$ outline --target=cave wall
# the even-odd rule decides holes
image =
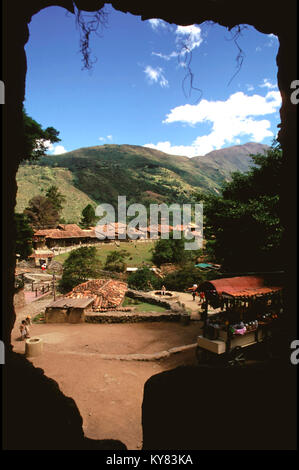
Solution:
[[[280,45],[277,57],[278,73],[278,86],[282,96],[281,123],[278,139],[282,145],[285,163],[283,177],[288,183],[282,186],[282,215],[285,226],[293,228],[286,231],[284,248],[288,281],[286,298],[289,315],[289,333],[286,340],[295,339],[296,311],[292,310],[296,291],[296,258],[295,254],[296,236],[294,221],[296,217],[296,162],[297,146],[296,125],[297,109],[290,99],[291,92],[290,83],[297,78],[297,45],[296,12],[297,2],[293,0],[288,2],[258,1],[244,2],[233,0],[210,0],[175,2],[146,2],[130,0],[114,0],[110,2],[115,9],[141,16],[142,19],[159,18],[171,23],[186,25],[211,20],[230,29],[239,24],[247,24],[266,34],[272,33],[278,36]],[[28,24],[32,16],[48,6],[61,6],[74,13],[74,6],[72,0],[28,0],[24,3],[11,0],[4,0],[2,4],[3,10],[3,80],[5,84],[5,105],[3,109],[4,124],[3,129],[3,159],[2,166],[4,248],[3,253],[3,272],[5,282],[2,311],[3,338],[6,348],[6,355],[11,354],[10,337],[15,318],[13,303],[15,259],[14,250],[15,229],[13,218],[16,196],[16,173],[23,149],[22,106],[24,99],[27,64],[24,47],[29,38]],[[94,12],[103,6],[105,2],[94,0],[75,0],[76,8]]]

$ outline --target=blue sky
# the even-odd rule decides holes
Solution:
[[[237,42],[244,52],[243,65],[236,76],[238,48],[233,40],[233,33],[218,25],[208,23],[183,27],[169,24],[159,20],[141,21],[140,17],[117,12],[107,3],[107,25],[91,38],[91,55],[96,60],[91,71],[82,70],[82,57],[79,51],[79,32],[74,16],[58,6],[45,9],[33,17],[30,26],[30,38],[26,46],[28,69],[26,83],[25,111],[44,127],[52,126],[60,131],[61,142],[49,148],[49,153],[57,154],[83,147],[107,144],[120,144],[145,145],[172,154],[190,156],[203,155],[213,150],[250,141],[270,144],[277,133],[277,126],[280,121],[279,111],[281,100],[277,87],[277,75],[276,56],[279,42],[275,36],[261,34],[249,25],[242,30]],[[190,59],[194,90],[190,88],[186,64]]]

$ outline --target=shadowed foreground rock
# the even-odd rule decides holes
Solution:
[[[142,412],[143,436],[143,450],[273,450],[288,450],[296,449],[296,412],[294,405],[296,398],[296,368],[292,366],[288,368],[250,366],[242,368],[207,368],[195,367],[182,367],[153,376],[145,384]]]
[[[6,359],[3,376],[3,389],[5,404],[3,434],[4,442],[3,449],[8,450],[126,450],[126,446],[122,442],[115,440],[93,440],[85,437],[82,428],[82,418],[73,399],[65,396],[60,390],[57,383],[52,379],[45,376],[43,370],[35,367],[24,357],[15,353],[10,353]]]

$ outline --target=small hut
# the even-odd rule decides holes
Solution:
[[[45,316],[46,323],[79,323],[84,322],[85,316],[85,311],[89,309],[90,305],[94,302],[94,299],[86,297],[82,298],[64,298],[55,301],[46,307]]]
[[[83,283],[77,286],[64,297],[52,303],[46,308],[45,317],[47,323],[60,323],[64,322],[73,323],[77,323],[84,322],[86,311],[103,312],[116,310],[123,302],[127,289],[127,283],[111,279],[95,279]]]

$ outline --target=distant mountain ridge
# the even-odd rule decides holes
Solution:
[[[106,145],[82,148],[63,154],[43,157],[36,165],[21,165],[17,174],[18,191],[16,212],[23,211],[31,197],[38,194],[44,194],[49,186],[55,183],[66,197],[65,207],[62,215],[67,222],[79,222],[82,210],[89,202],[95,206],[103,202],[112,204],[116,207],[118,195],[126,195],[128,204],[135,202],[143,203],[147,206],[151,203],[185,203],[192,202],[196,191],[219,193],[222,183],[230,179],[230,174],[235,171],[247,171],[252,163],[250,154],[263,153],[269,149],[267,145],[250,142],[243,145],[239,145],[213,151],[203,156],[197,156],[192,158],[167,154],[157,150],[145,147],[132,145]]]
[[[217,150],[212,151],[203,156],[198,156],[191,158],[195,162],[200,162],[200,164],[205,164],[208,166],[213,166],[219,168],[224,168],[228,171],[239,171],[244,172],[248,170],[250,165],[252,162],[250,155],[265,152],[269,149],[268,145],[251,142],[241,145],[237,145]]]

